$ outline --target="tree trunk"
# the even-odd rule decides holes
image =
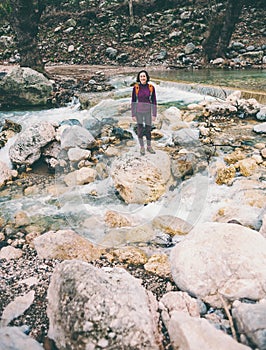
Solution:
[[[130,21],[130,25],[133,25],[134,23],[133,7],[133,0],[129,0],[129,11]]]
[[[38,0],[10,0],[13,8],[12,15],[12,19],[10,23],[16,33],[18,45],[18,49],[21,59],[20,66],[25,67],[29,67],[43,73],[44,71],[44,65],[38,45],[38,34],[39,28],[40,18],[44,9],[44,6],[40,4]]]
[[[228,0],[225,12],[217,15],[212,18],[210,23],[208,32],[207,36],[202,45],[205,55],[205,59],[208,61],[215,58],[220,57],[225,57],[226,50],[229,44],[237,22],[241,13],[244,1],[242,0],[237,1],[233,0]]]

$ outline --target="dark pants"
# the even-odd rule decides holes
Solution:
[[[144,145],[143,137],[145,134],[147,141],[147,145],[150,146],[151,144],[151,138],[152,120],[151,113],[149,112],[147,113],[138,113],[137,116],[137,133],[140,146],[143,147]]]

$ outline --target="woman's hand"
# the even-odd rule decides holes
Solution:
[[[137,120],[136,116],[132,116],[132,119],[135,123]]]
[[[152,116],[152,121],[155,122],[156,118],[156,116]]]

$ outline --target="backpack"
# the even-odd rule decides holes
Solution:
[[[137,83],[134,85],[135,88],[136,98],[137,103],[138,101],[139,85],[139,83]],[[151,102],[151,97],[154,90],[154,89],[153,85],[149,83],[148,85],[150,93],[149,99],[150,99]]]

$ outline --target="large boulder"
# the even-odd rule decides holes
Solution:
[[[130,349],[139,350],[144,349],[157,350],[161,349],[161,338],[158,328],[157,302],[151,293],[146,291],[142,285],[140,280],[136,279],[123,269],[117,268],[100,269],[90,264],[76,260],[74,261],[66,261],[57,266],[52,276],[48,291],[48,307],[47,312],[49,319],[49,327],[48,336],[55,341],[56,345],[59,349],[74,349],[78,347],[81,350],[104,348],[109,349]]]
[[[14,164],[19,165],[30,165],[40,158],[42,151],[43,147],[52,141],[55,137],[55,130],[52,124],[48,122],[40,122],[42,123],[37,123],[30,126],[19,134],[14,144],[10,146],[9,153],[10,159]]]
[[[12,70],[0,80],[0,106],[21,106],[41,106],[46,105],[51,95],[53,89],[52,82],[47,79],[44,75],[30,68],[26,67],[17,67]]]
[[[158,151],[153,155],[148,155],[144,157],[137,157],[133,154],[127,154],[124,158],[120,158],[114,162],[111,170],[111,174],[114,184],[120,195],[126,203],[131,203],[146,204],[157,200],[166,192],[171,176],[170,165],[171,167],[169,155],[162,151]]]
[[[182,290],[201,299],[215,307],[222,307],[223,302],[222,299],[230,301],[243,298],[254,300],[259,300],[265,297],[266,283],[266,240],[261,234],[254,230],[236,224],[222,223],[207,223],[203,224],[199,224],[188,234],[184,240],[174,247],[171,253],[171,267],[173,278],[177,286]]]

